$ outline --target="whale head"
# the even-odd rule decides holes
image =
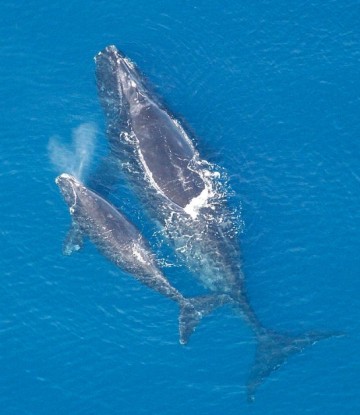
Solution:
[[[66,203],[70,209],[70,213],[73,213],[78,200],[78,195],[81,190],[83,186],[75,177],[67,173],[63,173],[56,178],[55,182],[58,186]]]
[[[101,101],[107,109],[107,112],[116,110],[118,116],[123,117],[129,105],[132,107],[138,105],[147,95],[143,77],[140,73],[135,65],[120,51],[114,45],[109,45],[95,56],[97,85]]]

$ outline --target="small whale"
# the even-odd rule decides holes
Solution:
[[[65,173],[58,176],[55,180],[69,209],[73,225],[72,230],[74,240],[82,240],[87,235],[104,256],[120,268],[133,276],[142,283],[160,294],[178,303],[180,310],[179,322],[180,344],[186,344],[193,331],[202,318],[216,308],[228,302],[230,297],[214,295],[190,298],[186,298],[170,284],[156,264],[155,258],[148,243],[135,226],[118,210],[100,196],[86,187],[74,177]]]

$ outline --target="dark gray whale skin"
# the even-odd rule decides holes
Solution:
[[[180,124],[158,101],[149,91],[135,65],[114,46],[109,46],[95,56],[98,93],[106,118],[110,153],[103,165],[94,176],[92,185],[105,195],[111,192],[120,172],[125,176],[149,213],[167,236],[179,256],[208,289],[215,293],[230,295],[239,311],[254,331],[258,341],[256,356],[247,384],[248,399],[253,401],[256,388],[272,371],[276,369],[291,355],[320,340],[337,333],[309,333],[296,337],[286,336],[269,330],[263,326],[251,306],[246,293],[245,280],[240,264],[240,249],[232,214],[227,206],[226,197],[216,190],[216,179],[207,163],[200,158],[191,140]]]
[[[133,276],[142,283],[166,297],[178,303],[180,310],[179,325],[180,343],[185,344],[201,318],[217,307],[229,302],[229,298],[225,296],[207,296],[191,298],[186,298],[172,286],[158,267],[153,254],[148,243],[137,229],[122,213],[100,196],[86,187],[74,177],[68,174],[62,174],[56,178],[56,183],[59,187],[65,201],[69,208],[75,230],[83,237],[87,235],[103,255],[116,265]]]

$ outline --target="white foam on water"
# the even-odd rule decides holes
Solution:
[[[210,186],[206,185],[204,189],[198,196],[194,198],[184,207],[184,211],[194,219],[198,216],[200,209],[209,205],[209,199],[215,195],[212,191]]]
[[[190,201],[185,207],[184,210],[192,219],[196,219],[201,209],[207,207],[213,209],[213,204],[215,200],[219,199],[222,195],[219,189],[216,188],[220,178],[221,178],[221,174],[217,171],[211,171],[202,167],[197,170],[201,176],[205,187],[201,193]]]

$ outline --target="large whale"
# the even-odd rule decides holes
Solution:
[[[206,288],[219,295],[228,294],[233,300],[235,305],[255,333],[258,343],[255,360],[247,382],[248,399],[253,400],[255,391],[264,379],[276,369],[291,355],[324,338],[331,337],[332,333],[311,332],[296,337],[286,336],[267,329],[260,321],[252,308],[246,292],[245,280],[240,263],[240,251],[234,215],[228,204],[221,171],[201,158],[192,141],[180,123],[158,100],[150,91],[135,65],[114,46],[109,46],[95,56],[98,93],[106,117],[109,154],[92,178],[92,186],[105,196],[111,191],[120,174],[125,176],[151,216],[156,221],[183,261]],[[65,250],[72,252],[76,246],[70,237]],[[72,239],[77,240],[76,230]]]
[[[66,173],[56,177],[56,184],[58,185],[71,214],[74,229],[83,237],[87,235],[104,256],[116,265],[133,276],[141,282],[152,289],[178,303],[180,308],[179,323],[180,343],[185,344],[203,316],[209,313],[215,308],[228,302],[228,297],[224,295],[219,297],[212,295],[190,298],[186,298],[172,286],[158,267],[153,254],[148,243],[137,229],[122,213],[100,196],[86,187],[74,177]]]

